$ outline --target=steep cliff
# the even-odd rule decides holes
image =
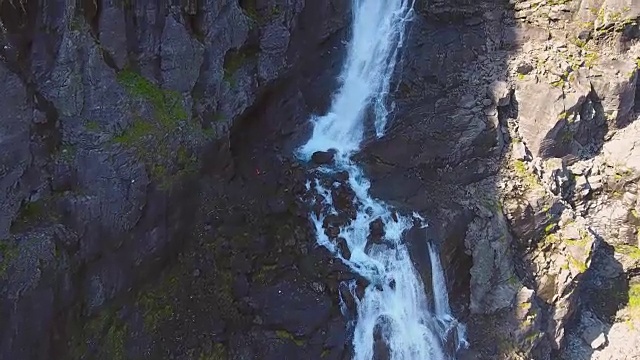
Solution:
[[[276,182],[278,171],[291,171],[276,164],[271,172],[254,165],[237,147],[252,147],[252,143],[233,144],[232,138],[244,136],[240,118],[273,92],[296,81],[315,82],[340,56],[339,52],[321,59],[317,54],[328,54],[347,22],[349,11],[344,2],[266,1],[231,1],[166,2],[144,1],[0,1],[0,71],[3,113],[1,123],[0,190],[0,358],[31,359],[71,357],[84,358],[128,358],[161,351],[166,345],[154,338],[150,345],[141,340],[126,343],[136,332],[136,316],[144,318],[144,334],[154,335],[156,324],[170,315],[166,306],[153,303],[169,300],[171,293],[139,292],[140,286],[157,277],[157,272],[174,260],[183,246],[203,239],[217,248],[240,246],[225,239],[219,222],[213,234],[212,223],[217,218],[236,225],[230,236],[248,236],[253,221],[273,221],[269,217],[288,213],[294,193],[281,195],[292,182],[264,186],[257,174]],[[220,299],[209,299],[219,313],[232,313],[230,281],[237,279],[235,272],[250,271],[256,252],[247,251],[249,264],[216,264],[206,290]],[[236,198],[249,196],[247,186],[256,188],[248,222],[241,221],[243,203]],[[202,350],[204,344],[182,344],[191,355]],[[270,247],[256,239],[265,234],[253,234],[252,247]],[[242,165],[251,165],[250,178],[242,178]],[[311,104],[314,98],[312,91],[304,91]],[[323,91],[330,92],[332,83],[325,83]],[[124,311],[117,303],[130,304]]]
[[[345,315],[353,312],[355,299],[340,285],[343,280],[359,278],[315,244],[303,198],[307,171],[291,155],[308,133],[310,114],[323,112],[336,85],[349,17],[349,3],[341,0],[79,1],[0,1],[0,104],[3,111],[0,131],[0,358],[15,359],[307,359],[349,358],[351,343]],[[391,93],[394,111],[386,136],[377,141],[371,133],[358,160],[364,164],[375,194],[403,212],[417,212],[429,221],[428,235],[439,245],[456,315],[468,324],[471,346],[467,358],[604,358],[638,351],[629,340],[639,327],[637,153],[638,5],[635,0],[492,1],[418,1]],[[414,260],[425,282],[430,282],[428,253],[423,231],[407,234]],[[352,194],[337,189],[335,203],[347,210]]]

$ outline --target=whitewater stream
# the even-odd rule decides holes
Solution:
[[[327,114],[311,118],[314,125],[312,136],[297,152],[298,157],[308,161],[316,151],[335,151],[333,163],[313,170],[312,177],[307,183],[307,191],[316,193],[321,211],[311,211],[310,217],[315,227],[318,244],[325,247],[339,259],[369,282],[363,294],[358,294],[355,280],[346,284],[355,300],[358,313],[353,321],[353,360],[371,360],[374,356],[376,329],[387,346],[391,360],[404,360],[451,359],[455,350],[466,345],[464,326],[453,317],[449,304],[444,274],[436,247],[429,242],[429,253],[416,256],[429,256],[431,265],[432,289],[426,292],[420,275],[415,269],[403,237],[413,226],[427,227],[426,222],[417,214],[403,216],[398,214],[388,205],[369,194],[370,183],[359,166],[352,160],[352,156],[359,150],[365,134],[365,119],[367,114],[374,114],[373,124],[377,137],[383,137],[389,114],[393,107],[386,104],[390,83],[405,37],[406,27],[413,14],[413,2],[409,0],[353,0],[352,37],[348,45],[347,56],[339,78],[340,84]],[[332,193],[335,189],[319,180],[324,174],[348,173],[348,185],[355,195],[353,205],[357,211],[347,224],[340,227],[339,237],[346,242],[350,255],[343,254],[335,240],[327,235],[323,224],[326,217],[338,214],[339,210],[333,202]],[[370,226],[375,221],[384,223],[384,232],[381,243],[367,244],[370,234]],[[454,345],[447,344],[447,339],[454,339]]]

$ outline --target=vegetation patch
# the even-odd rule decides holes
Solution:
[[[631,284],[629,288],[629,298],[628,305],[629,309],[632,313],[636,315],[640,315],[640,283],[635,283],[637,284]]]
[[[9,240],[0,240],[0,279],[4,279],[7,274],[7,271],[12,262],[17,258],[19,251],[18,244]]]
[[[75,157],[77,150],[75,146],[67,144],[65,144],[61,146],[57,155],[57,158],[61,161],[66,163],[70,163]]]
[[[161,283],[151,287],[141,290],[138,296],[136,304],[142,312],[144,327],[147,332],[151,333],[157,330],[159,326],[162,322],[171,318],[174,314],[173,302],[171,300],[177,289],[179,283],[177,274],[168,274],[166,279]]]
[[[236,74],[247,60],[248,55],[244,52],[240,50],[229,50],[225,56],[223,68],[223,78],[231,87],[235,87],[237,85]]]
[[[115,142],[130,146],[134,146],[139,145],[139,142],[145,137],[150,136],[148,137],[154,136],[155,127],[148,122],[141,118],[136,118],[131,126],[123,133],[121,135],[114,138]]]
[[[151,177],[156,181],[161,189],[169,189],[176,179],[196,169],[197,159],[194,155],[189,155],[185,147],[179,147],[176,152],[176,143],[180,140],[175,135],[176,131],[180,131],[180,123],[188,120],[188,114],[184,106],[182,97],[178,92],[162,89],[141,75],[129,70],[124,70],[117,74],[117,80],[133,98],[148,102],[152,107],[155,121],[149,120],[136,116],[131,126],[120,135],[114,138],[113,141],[136,150],[139,156],[146,164]],[[187,123],[187,128],[191,125]]]
[[[640,248],[630,245],[616,245],[614,249],[615,249],[615,252],[628,256],[633,259],[636,260],[640,260]]]
[[[85,125],[86,129],[90,131],[95,132],[99,130],[100,128],[100,126],[98,122],[94,121],[87,121]]]
[[[539,180],[535,175],[528,171],[527,167],[524,161],[520,160],[515,160],[513,163],[513,168],[516,174],[522,181],[526,188],[533,188],[541,186]]]
[[[597,52],[588,52],[585,56],[585,67],[586,67],[590,69],[595,65],[598,59],[598,55]]]
[[[70,351],[71,359],[88,359],[86,358],[105,360],[126,360],[125,346],[125,342],[128,331],[127,325],[110,310],[105,310],[99,315],[90,320],[72,337]]]
[[[11,231],[18,232],[32,226],[54,221],[59,220],[59,215],[55,208],[55,197],[51,196],[46,196],[34,202],[27,202],[23,204],[16,218],[11,225]]]
[[[228,359],[227,350],[224,344],[219,343],[215,343],[211,351],[201,353],[199,360],[226,360]]]
[[[131,95],[148,101],[153,105],[156,117],[163,126],[170,128],[175,127],[180,120],[187,120],[188,115],[182,103],[182,97],[178,92],[161,89],[143,76],[130,70],[124,70],[117,74],[117,80]]]
[[[276,330],[276,336],[281,339],[285,340],[289,340],[295,343],[298,347],[304,346],[305,342],[306,341],[297,338],[291,333],[285,330]]]
[[[587,267],[586,263],[583,262],[570,255],[568,257],[570,265],[580,273],[582,273],[586,272],[587,268]]]
[[[553,222],[546,225],[544,230],[547,235],[552,233],[556,228],[556,224],[557,223]]]

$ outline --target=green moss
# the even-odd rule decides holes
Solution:
[[[246,61],[247,56],[244,52],[238,51],[229,51],[225,58],[223,69],[224,72],[223,79],[228,82],[230,86],[235,87],[236,83],[235,74],[242,66]]]
[[[7,271],[12,262],[18,257],[19,249],[17,243],[12,242],[8,240],[0,240],[0,279],[5,277],[7,275]]]
[[[275,4],[271,9],[271,16],[274,17],[280,15],[282,12],[282,10],[279,5]]]
[[[525,310],[529,310],[531,307],[531,303],[529,302],[521,302],[523,303],[519,303],[518,307],[521,309]]]
[[[173,316],[174,312],[173,304],[171,299],[177,288],[178,282],[178,278],[172,274],[168,274],[162,283],[156,285],[140,291],[136,304],[142,312],[144,327],[146,331],[150,333],[156,331],[159,325]]]
[[[58,157],[61,161],[66,162],[70,162],[74,159],[77,152],[77,150],[75,146],[67,144],[66,144],[62,146],[61,147],[58,153]]]
[[[247,17],[254,23],[260,23],[260,17],[255,7],[256,6],[250,6],[246,8],[245,7],[244,11]],[[254,26],[254,24],[251,25]]]
[[[563,87],[565,79],[564,81],[564,79],[560,79],[555,81],[554,81],[550,83],[552,86],[557,87]]]
[[[587,44],[586,43],[585,41],[579,38],[575,38],[573,41],[574,44],[580,48],[585,48]]]
[[[176,126],[178,121],[187,120],[188,115],[182,103],[182,97],[178,92],[162,89],[141,75],[130,70],[123,70],[116,75],[118,81],[127,91],[132,96],[143,99],[151,103],[158,121],[165,127],[170,129]]]
[[[226,120],[226,117],[221,113],[217,113],[213,116],[213,120],[216,122],[222,122]]]
[[[569,256],[569,264],[574,268],[580,273],[582,273],[586,272],[587,268],[586,263],[583,262],[577,259],[572,256]]]
[[[187,166],[196,162],[197,159],[196,159],[195,155],[190,155],[186,148],[181,146],[178,150],[177,153],[177,160],[179,164],[183,166]]]
[[[33,225],[39,225],[46,222],[58,220],[59,219],[59,215],[55,208],[55,197],[51,196],[46,196],[36,201],[24,203],[19,212],[18,215],[12,224],[12,230],[19,231]]]
[[[632,171],[628,169],[616,168],[614,178],[617,180],[623,180],[621,179],[627,178],[633,175],[633,173]]]
[[[128,332],[127,325],[120,319],[116,315],[112,310],[104,310],[102,313],[86,322],[84,326],[73,333],[71,338],[69,351],[71,359],[86,359],[88,355],[92,355],[91,359],[108,360],[122,360],[126,359],[125,348],[125,343]]]
[[[69,29],[73,31],[82,31],[83,27],[84,20],[79,16],[74,16],[71,20],[69,24]]]
[[[531,334],[527,335],[524,341],[530,345],[534,344],[536,340],[540,337],[540,333],[538,332],[532,332]]]
[[[561,240],[559,236],[557,234],[553,233],[554,234],[549,234],[545,235],[542,241],[545,244],[552,244],[557,243]]]
[[[588,68],[592,68],[595,64],[596,63],[598,58],[598,54],[595,52],[588,52],[585,56],[585,66]]]
[[[213,127],[203,128],[203,134],[206,138],[211,139],[215,138],[216,132],[214,128]]]
[[[124,70],[117,74],[118,81],[132,97],[146,101],[153,107],[153,119],[145,119],[137,117],[129,128],[124,131],[121,135],[113,139],[114,142],[136,149],[139,156],[147,165],[147,169],[161,190],[169,189],[178,177],[185,175],[184,164],[177,164],[184,169],[175,169],[173,161],[176,157],[174,141],[174,132],[184,128],[178,126],[180,122],[188,119],[188,114],[182,102],[182,96],[175,91],[163,90],[142,76],[130,70]],[[191,168],[195,168],[196,159],[194,157]],[[192,129],[192,124],[186,123],[187,128]]]
[[[116,360],[125,359],[125,352],[124,348],[125,342],[125,338],[127,331],[127,325],[114,323],[109,328],[106,335],[105,339],[105,345],[107,348],[110,355],[110,360]]]
[[[571,2],[573,0],[547,0],[547,5],[553,6],[557,5],[561,5],[566,4]]]
[[[285,330],[276,330],[276,336],[281,339],[291,340],[293,342],[298,346],[304,346],[305,342],[304,340],[298,339],[292,334],[289,332]]]
[[[615,247],[615,251],[621,254],[627,255],[628,256],[635,260],[640,260],[640,248],[630,245],[616,245]]]
[[[149,136],[153,136],[156,129],[151,124],[140,118],[137,118],[129,128],[122,134],[114,139],[115,142],[130,146],[134,146],[139,145],[141,140],[145,137]]]
[[[526,78],[525,74],[518,73],[517,76],[518,79],[520,80],[524,80]]]
[[[544,230],[547,235],[552,233],[556,228],[556,223],[551,223],[547,225]]]
[[[88,121],[85,125],[86,129],[93,132],[97,131],[100,129],[100,125],[95,121]]]
[[[509,277],[507,281],[508,281],[509,285],[514,286],[516,286],[520,284],[518,277],[514,274]]]
[[[631,311],[632,309],[632,312],[636,312],[640,313],[640,283],[636,283],[638,284],[631,284],[629,288],[629,297],[628,306]]]
[[[533,174],[528,171],[525,162],[521,160],[515,160],[513,164],[513,168],[517,176],[522,180],[524,185],[528,188],[534,188],[540,186],[538,178]]]
[[[200,354],[199,360],[227,360],[228,358],[226,347],[222,344],[220,343],[216,343],[213,347],[213,349],[209,352],[204,352]]]

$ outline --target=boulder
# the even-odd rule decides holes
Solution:
[[[498,106],[505,106],[510,104],[511,98],[511,89],[508,83],[501,81],[495,81],[490,84],[487,90],[487,94],[490,99]]]
[[[620,128],[627,124],[630,113],[634,107],[637,78],[637,65],[633,60],[627,59],[617,59],[615,60],[608,60],[597,63],[591,71],[589,77],[596,97],[602,106],[606,117],[611,128]]]
[[[311,161],[318,165],[325,165],[330,164],[334,161],[335,151],[317,151],[312,154]]]
[[[584,71],[578,70],[570,78],[570,89],[563,90],[562,88],[547,83],[530,80],[518,82],[515,92],[515,97],[518,107],[519,132],[534,157],[540,157],[563,156],[572,151],[571,145],[573,138],[572,130],[568,125],[569,121],[579,112],[590,91],[590,87]]]

